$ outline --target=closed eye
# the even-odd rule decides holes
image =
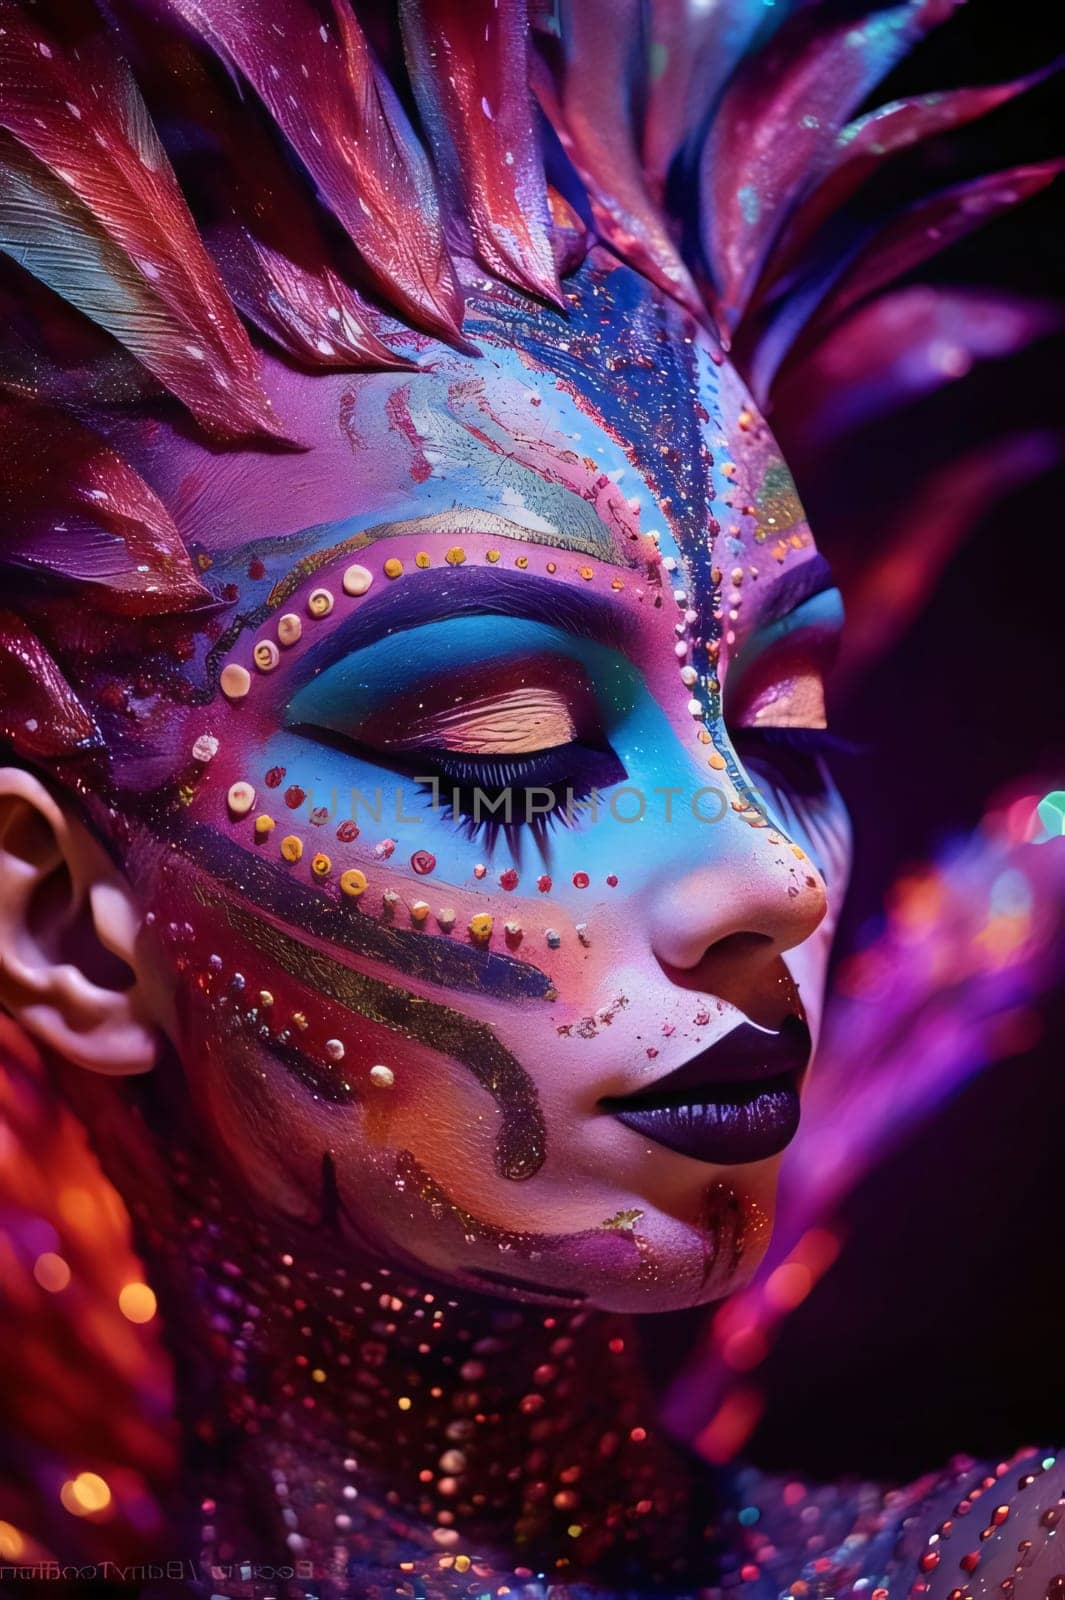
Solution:
[[[584,732],[601,732],[594,695],[582,674],[569,670],[564,677],[551,659],[509,663],[492,669],[491,682],[485,685],[483,672],[462,673],[422,686],[362,720],[358,730],[360,741],[383,751],[447,750],[457,755],[505,758],[530,755],[572,742]]]
[[[626,770],[609,741],[599,696],[584,668],[571,658],[542,651],[522,658],[456,666],[454,671],[437,672],[378,703],[360,704],[358,695],[347,702],[313,683],[295,697],[288,725],[363,759],[403,774],[430,790],[434,807],[457,822],[469,838],[484,838],[490,848],[498,833],[530,828],[543,844],[548,828],[580,821],[580,804],[594,792],[624,781]]]
[[[845,807],[832,781],[824,758],[834,750],[849,747],[827,728],[825,682],[838,650],[843,617],[842,599],[837,589],[827,589],[802,602],[786,615],[754,633],[730,667],[726,687],[726,714],[730,741],[756,793],[785,830],[805,838],[826,877],[832,864],[845,858],[848,827]]]
[[[730,666],[727,684],[727,718],[730,728],[822,729],[826,727],[825,681],[837,654],[843,621],[842,598],[837,588],[817,593],[784,617],[755,632]]]

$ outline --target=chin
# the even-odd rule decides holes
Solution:
[[[680,1217],[652,1207],[635,1196],[622,1197],[608,1223],[576,1232],[549,1232],[527,1227],[520,1232],[477,1226],[476,1232],[457,1233],[452,1216],[437,1215],[433,1229],[395,1244],[389,1252],[391,1264],[492,1299],[639,1315],[680,1311],[721,1300],[749,1282],[766,1249],[771,1228],[771,1206],[753,1198],[752,1187],[718,1179],[700,1189],[696,1215]]]
[[[713,1304],[727,1298],[750,1281],[763,1251],[759,1250],[735,1265],[722,1264],[708,1271],[693,1251],[657,1262],[653,1275],[641,1270],[642,1263],[627,1272],[612,1270],[609,1264],[589,1269],[583,1276],[583,1283],[558,1281],[570,1275],[561,1269],[561,1262],[532,1261],[453,1274],[450,1281],[459,1288],[503,1301],[640,1316],[679,1312]]]

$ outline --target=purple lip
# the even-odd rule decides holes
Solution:
[[[672,1150],[698,1160],[726,1165],[758,1161],[779,1153],[792,1139],[800,1122],[799,1083],[810,1056],[811,1042],[805,1022],[793,1015],[778,1032],[768,1032],[745,1022],[716,1044],[657,1081],[650,1089],[631,1096],[602,1100],[601,1105],[627,1127]]]

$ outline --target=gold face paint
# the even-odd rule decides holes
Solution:
[[[265,608],[268,612],[281,604],[300,588],[307,578],[344,555],[356,553],[381,540],[401,536],[416,536],[420,533],[468,532],[474,527],[488,535],[547,544],[610,561],[612,553],[599,542],[573,532],[565,537],[538,530],[531,530],[496,512],[448,510],[429,516],[376,524],[324,549],[316,550],[299,560],[274,586],[267,597]],[[345,592],[357,594],[365,593],[365,588],[348,588]]]
[[[403,729],[401,738],[382,741],[383,747],[447,749],[454,752],[473,755],[513,756],[538,752],[566,744],[578,735],[570,697],[551,686],[534,683],[497,692],[489,691],[453,707],[420,718],[415,715]]]

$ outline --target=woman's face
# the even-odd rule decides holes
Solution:
[[[826,669],[840,610],[771,437],[736,379],[684,317],[626,269],[585,269],[568,321],[496,293],[468,324],[477,354],[441,354],[419,373],[309,379],[273,372],[275,409],[307,450],[284,454],[206,454],[172,439],[142,444],[142,465],[170,504],[211,585],[230,600],[215,633],[180,669],[192,687],[162,736],[147,718],[132,783],[172,780],[138,809],[136,873],[192,1099],[219,1153],[269,1212],[318,1227],[329,1244],[413,1265],[469,1288],[636,1310],[670,1309],[718,1297],[750,1274],[768,1234],[779,1155],[794,1130],[798,1088],[817,1026],[832,917],[846,878],[846,818],[816,759]]]

